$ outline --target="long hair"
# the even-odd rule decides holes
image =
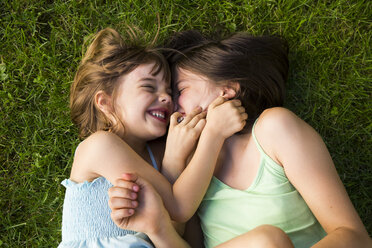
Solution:
[[[84,56],[78,68],[70,90],[70,102],[71,118],[74,124],[78,125],[80,138],[85,138],[91,134],[99,130],[111,130],[115,132],[123,122],[118,117],[114,112],[112,115],[115,119],[115,124],[95,105],[95,96],[98,91],[102,91],[111,96],[115,99],[117,90],[119,85],[118,81],[119,77],[128,74],[142,64],[151,63],[155,63],[151,73],[156,76],[159,72],[164,71],[164,76],[165,80],[170,80],[170,73],[167,61],[158,49],[147,46],[141,45],[139,40],[133,36],[125,40],[122,37],[115,29],[107,28],[100,31],[95,35]]]
[[[224,39],[210,39],[205,37],[197,31],[193,30],[176,33],[168,42],[166,46],[170,51],[165,54],[171,67],[172,72],[179,68],[185,69],[192,72],[207,77],[209,81],[218,85],[225,85],[231,82],[238,82],[240,86],[240,90],[237,95],[236,98],[241,100],[248,114],[248,118],[246,127],[249,127],[260,114],[267,108],[283,105],[285,89],[285,85],[288,75],[288,46],[286,41],[282,38],[271,36],[253,36],[243,33],[238,33]]]

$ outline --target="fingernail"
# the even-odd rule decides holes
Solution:
[[[131,216],[134,212],[134,210],[133,209],[129,209],[128,212]]]
[[[136,199],[137,195],[136,193],[131,193],[131,197],[132,199]]]
[[[179,123],[183,121],[184,119],[184,117],[182,116],[178,118],[177,121]]]
[[[134,208],[135,207],[137,206],[137,202],[136,201],[132,201],[131,204]]]
[[[139,190],[139,186],[138,185],[134,185],[132,188],[133,190],[137,192]]]

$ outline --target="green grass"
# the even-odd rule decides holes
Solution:
[[[291,70],[286,105],[315,128],[323,137],[331,153],[340,176],[355,206],[370,234],[372,233],[372,198],[371,118],[372,114],[371,38],[372,34],[371,2],[346,0],[330,1],[291,0],[285,1],[212,1],[183,1],[179,0],[149,1],[130,0],[119,3],[110,3],[116,1],[28,1],[0,1],[0,153],[0,247],[56,247],[61,238],[60,228],[64,189],[59,183],[69,175],[73,152],[78,142],[76,130],[69,119],[68,98],[69,87],[81,57],[82,43],[87,36],[109,25],[124,32],[126,22],[144,29],[145,37],[149,42],[157,31],[157,12],[160,17],[160,27],[159,42],[176,30],[197,29],[209,33],[215,32],[226,34],[236,31],[246,31],[253,34],[280,34],[287,38],[291,49],[290,56]]]

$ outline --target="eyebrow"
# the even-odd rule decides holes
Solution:
[[[175,82],[174,85],[177,85],[185,81],[186,80],[179,80]]]
[[[147,81],[156,82],[156,79],[155,78],[145,77],[138,80],[139,81]]]
[[[155,83],[158,81],[154,78],[148,77],[143,77],[145,78],[141,78],[137,81],[140,82],[147,81]],[[171,82],[167,83],[168,88],[172,89],[171,88],[171,83],[169,83]]]

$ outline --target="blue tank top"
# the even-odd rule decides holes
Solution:
[[[108,180],[103,177],[99,177],[91,182],[76,183],[66,178],[62,183],[66,188],[65,197],[63,206],[62,229],[62,241],[58,247],[122,247],[126,248],[133,247],[153,247],[147,236],[142,233],[137,233],[134,231],[121,229],[115,225],[110,216],[111,210],[108,205],[109,196],[108,195],[108,189],[113,186]],[[147,148],[154,168],[158,170],[155,158],[149,146]]]

